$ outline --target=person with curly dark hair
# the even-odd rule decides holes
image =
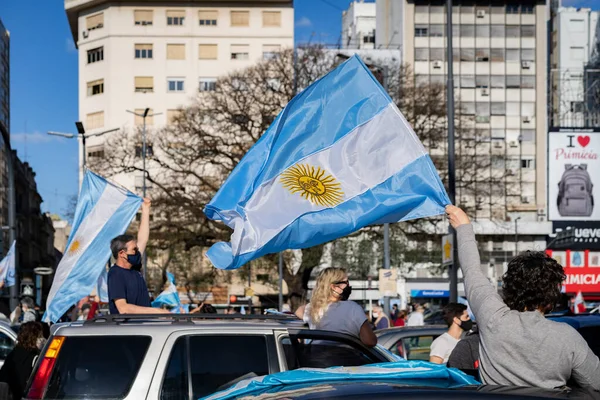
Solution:
[[[32,371],[36,357],[39,355],[41,348],[45,342],[42,323],[36,322],[27,322],[20,327],[16,346],[7,357],[0,371],[0,382],[5,382],[9,385],[13,399],[20,399],[23,395],[24,390],[28,379]]]
[[[467,215],[459,208],[451,205],[446,207],[446,213],[453,227],[457,230],[459,259],[464,278],[465,291],[480,332],[480,361],[479,370],[482,381],[489,385],[507,385],[555,388],[565,386],[571,376],[582,388],[600,390],[600,361],[577,331],[569,325],[545,318],[544,314],[551,310],[560,297],[560,291],[565,275],[560,264],[542,252],[529,252],[518,256],[509,262],[507,271],[503,279],[503,299],[481,271],[480,258],[473,228]]]

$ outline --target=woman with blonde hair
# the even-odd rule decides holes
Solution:
[[[317,278],[315,287],[309,304],[298,309],[296,315],[308,323],[311,329],[328,330],[347,334],[357,337],[367,346],[372,347],[377,344],[377,339],[370,325],[363,309],[356,303],[348,300],[352,291],[346,271],[341,268],[327,268],[320,272]]]

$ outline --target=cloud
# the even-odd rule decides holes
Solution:
[[[68,37],[65,40],[65,49],[67,53],[77,53],[77,48],[76,48],[72,38]]]
[[[38,132],[31,133],[14,133],[10,135],[11,139],[11,142],[19,143],[36,144],[41,144],[51,142],[55,140],[52,136]]]
[[[310,19],[306,17],[303,17],[301,18],[295,22],[296,27],[308,27],[312,26],[312,23]]]

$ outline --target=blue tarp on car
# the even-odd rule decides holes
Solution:
[[[256,395],[262,392],[275,390],[279,387],[285,387],[289,385],[306,384],[346,381],[386,381],[401,384],[448,388],[454,388],[481,384],[473,378],[456,369],[423,361],[401,361],[397,362],[373,364],[357,367],[334,367],[326,369],[301,369],[277,373],[265,376],[247,379],[242,381],[227,389],[204,398],[206,400],[218,400],[232,399],[247,395]]]

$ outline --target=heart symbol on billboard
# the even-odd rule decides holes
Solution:
[[[583,147],[585,147],[589,144],[590,140],[590,137],[588,136],[578,136],[577,139],[578,143]]]

